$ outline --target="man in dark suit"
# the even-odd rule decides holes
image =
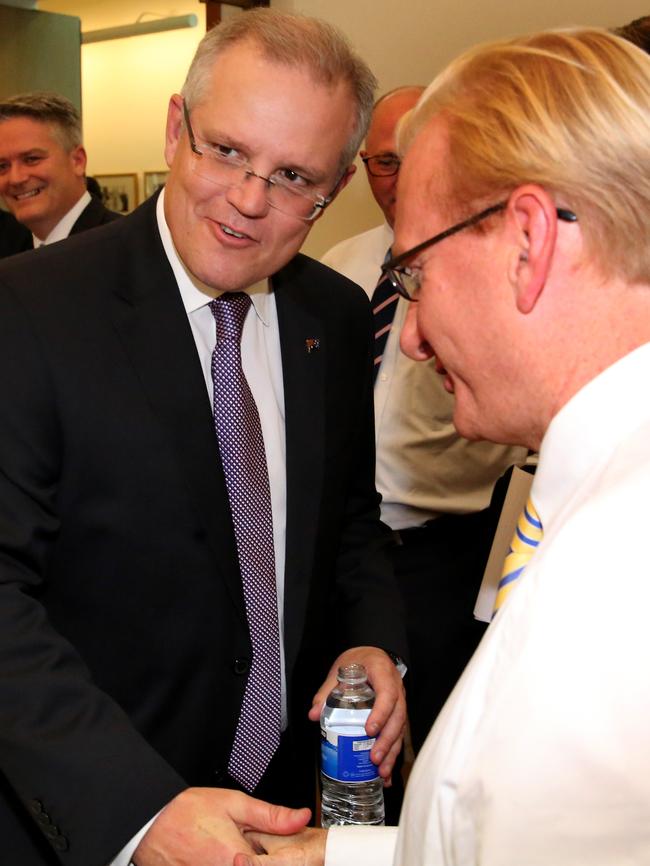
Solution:
[[[247,795],[303,805],[314,791],[313,725],[340,664],[364,663],[378,696],[366,728],[375,741],[371,754],[383,777],[389,778],[405,723],[404,695],[394,657],[406,654],[398,599],[385,553],[389,533],[379,522],[375,489],[369,309],[360,289],[297,252],[314,219],[346,183],[371,110],[375,78],[331,27],[312,19],[255,9],[209,32],[198,49],[182,93],[170,100],[165,149],[171,173],[165,190],[130,216],[35,255],[7,260],[0,267],[0,756],[0,833],[3,855],[10,866],[160,864],[219,866],[247,847],[242,828],[293,832],[308,820],[308,812],[277,809]],[[222,317],[243,309],[242,335],[233,338]]]
[[[109,222],[119,217],[87,192],[85,174],[87,158],[82,144],[80,116],[77,110],[66,98],[53,93],[27,93],[0,101],[0,195],[11,213],[30,233],[7,240],[0,246],[1,256],[11,255],[63,239],[71,235]]]

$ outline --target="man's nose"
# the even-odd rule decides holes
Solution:
[[[229,187],[226,198],[243,215],[253,218],[258,218],[266,214],[270,206],[268,202],[268,180],[249,169],[239,184]]]
[[[18,161],[10,163],[9,169],[4,175],[5,182],[9,185],[14,186],[20,186],[26,181],[29,176],[29,169]]]
[[[421,332],[417,314],[421,313],[418,303],[411,303],[408,310],[401,333],[400,340],[400,347],[403,353],[414,360],[421,361],[431,358],[434,354],[433,348],[423,336]]]

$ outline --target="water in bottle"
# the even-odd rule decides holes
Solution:
[[[374,704],[375,694],[368,682],[365,667],[357,664],[339,668],[337,685],[328,697],[321,713],[321,784],[322,788],[321,823],[323,827],[347,824],[384,825],[384,807],[383,782],[370,758],[370,752],[376,740],[366,735],[365,724]]]

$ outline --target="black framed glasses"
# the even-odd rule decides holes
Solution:
[[[240,186],[248,177],[257,177],[266,184],[266,202],[273,208],[283,213],[305,221],[312,221],[332,201],[333,193],[328,196],[313,192],[303,185],[309,183],[297,172],[287,168],[279,170],[268,177],[257,174],[247,160],[225,145],[217,146],[196,139],[191,123],[187,105],[183,100],[183,112],[191,149],[194,155],[193,169],[196,174],[214,184],[223,188]]]
[[[416,295],[420,288],[420,271],[402,265],[402,263],[449,237],[463,230],[479,223],[496,213],[504,210],[507,205],[507,200],[491,206],[469,217],[427,240],[385,262],[381,269],[383,275],[387,276],[400,296],[411,302],[418,302]],[[558,219],[567,222],[575,222],[579,219],[576,214],[570,210],[563,208],[555,208]]]
[[[401,159],[394,154],[377,154],[379,155],[366,156],[360,157],[365,166],[369,174],[375,177],[387,177],[396,175],[401,165]]]

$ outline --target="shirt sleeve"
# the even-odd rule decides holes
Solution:
[[[325,866],[362,866],[362,864],[371,863],[375,866],[392,866],[398,831],[397,827],[344,826],[330,828],[327,835],[325,858]]]
[[[140,842],[160,813],[159,812],[137,833],[107,866],[133,866],[132,861],[132,857]]]

